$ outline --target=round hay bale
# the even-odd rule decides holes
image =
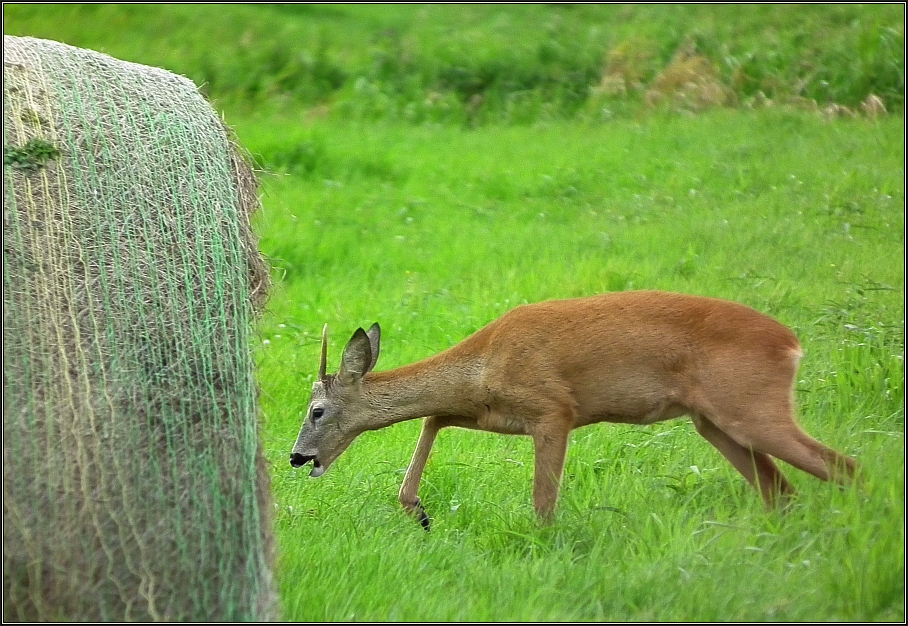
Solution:
[[[4,621],[257,621],[277,618],[276,590],[272,576],[272,501],[257,428],[256,388],[250,342],[253,318],[266,294],[269,276],[248,221],[259,204],[256,178],[218,116],[189,80],[160,69],[129,63],[52,41],[4,36],[4,220],[3,567]]]

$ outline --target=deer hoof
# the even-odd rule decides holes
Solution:
[[[419,498],[417,498],[414,509],[417,515],[418,520],[421,525],[426,532],[430,532],[430,519],[425,510]]]

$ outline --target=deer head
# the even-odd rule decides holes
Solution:
[[[366,332],[361,328],[357,329],[344,349],[339,372],[332,375],[327,375],[327,324],[323,328],[318,379],[313,384],[311,397],[304,422],[290,456],[290,463],[295,469],[313,461],[312,477],[321,476],[359,434],[369,429],[368,420],[362,418],[368,411],[362,392],[363,377],[374,368],[379,355],[380,327],[376,322]]]

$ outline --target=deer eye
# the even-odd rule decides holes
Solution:
[[[316,420],[320,418],[324,415],[324,409],[321,407],[314,407],[312,410],[312,420]]]

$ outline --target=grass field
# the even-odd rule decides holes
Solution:
[[[281,578],[287,615],[295,619],[440,620],[900,620],[904,593],[904,231],[901,120],[828,122],[807,113],[724,113],[690,119],[671,117],[605,125],[560,124],[470,131],[448,127],[314,125],[300,128],[249,121],[236,126],[248,147],[289,172],[267,178],[261,245],[282,277],[260,330],[259,356],[267,451],[273,464],[282,547]],[[518,303],[633,288],[656,288],[732,298],[772,314],[796,330],[806,349],[798,384],[802,423],[810,434],[862,461],[865,485],[843,491],[787,467],[801,495],[792,513],[765,514],[756,494],[685,419],[645,428],[601,424],[574,431],[557,521],[551,528],[537,528],[531,506],[532,448],[529,439],[453,430],[442,432],[420,492],[435,525],[428,536],[398,509],[395,496],[418,433],[416,422],[362,435],[322,479],[313,480],[287,463],[316,371],[321,324],[331,326],[330,372],[353,329],[379,321],[385,330],[379,370],[404,364],[445,349]]]
[[[642,7],[617,15],[537,5],[479,15],[460,9],[341,8],[224,8],[217,22],[232,37],[273,31],[276,42],[296,36],[323,43],[308,71],[297,94],[278,87],[281,67],[268,69],[273,90],[247,90],[240,81],[270,48],[251,46],[230,63],[222,59],[230,45],[208,33],[206,9],[127,7],[33,9],[23,5],[5,14],[5,32],[55,38],[179,71],[208,84],[240,139],[262,168],[264,210],[256,225],[276,283],[256,340],[264,446],[272,468],[280,558],[277,572],[287,621],[904,621],[904,161],[903,70],[904,43],[894,9],[788,9],[774,27],[759,8],[739,19],[695,5],[655,18]],[[428,534],[397,505],[397,491],[419,433],[417,421],[365,434],[317,481],[287,463],[317,372],[321,325],[330,324],[329,372],[336,370],[344,344],[356,328],[378,321],[384,330],[379,371],[405,364],[444,350],[519,303],[644,287],[729,298],[767,312],[795,330],[805,350],[797,386],[800,420],[808,434],[861,462],[861,485],[842,489],[780,463],[800,495],[787,514],[764,512],[759,497],[685,418],[647,427],[601,424],[573,432],[555,524],[540,528],[532,514],[532,440],[452,429],[441,433],[419,492],[434,524]],[[649,85],[688,35],[694,35],[707,58],[736,60],[788,95],[843,103],[858,110],[871,85],[885,85],[889,116],[830,118],[803,106],[744,107],[758,86],[740,87],[736,103],[696,114],[642,107],[643,91],[622,101],[571,100],[569,66],[595,84],[610,52],[642,46],[640,79]],[[512,107],[518,89],[490,72],[506,40],[535,51],[538,75],[522,68],[534,106]],[[405,112],[440,83],[451,88],[438,96],[455,110],[449,118]],[[471,75],[489,77],[481,116],[469,123]],[[786,88],[798,81],[789,60],[823,60],[799,94]],[[520,33],[547,32],[557,52],[539,53],[540,42]],[[343,48],[342,33],[359,33],[370,46]],[[725,85],[734,86],[732,67],[713,60]],[[357,83],[355,73],[386,71],[379,91],[376,73]],[[164,36],[154,24],[182,15]],[[379,58],[409,60],[410,65],[374,65]],[[580,27],[598,15],[598,36]],[[583,113],[604,107],[617,112],[611,117]],[[413,35],[432,21],[432,38]],[[463,68],[461,84],[443,72]],[[735,40],[729,20],[747,34]],[[426,84],[406,84],[408,71]],[[558,116],[541,105],[558,101]]]
[[[747,5],[424,4],[420,5],[280,4],[239,5],[121,4],[4,4],[4,33],[55,39],[108,53],[126,60],[163,67],[190,77],[223,106],[233,109],[327,109],[339,118],[396,119],[466,123],[523,123],[543,117],[599,117],[602,108],[616,115],[636,110],[651,91],[663,91],[690,70],[720,88],[704,104],[746,104],[760,94],[774,100],[805,99],[856,107],[872,92],[891,110],[904,107],[904,5],[893,4]]]

